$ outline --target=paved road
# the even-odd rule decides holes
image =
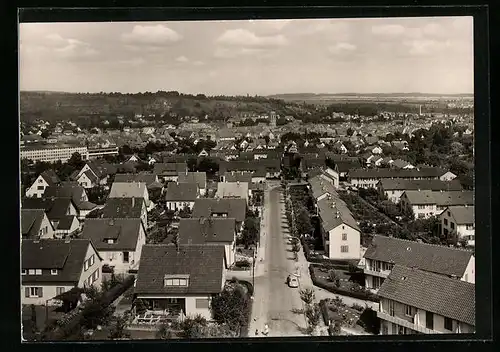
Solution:
[[[282,193],[280,188],[275,188],[267,191],[265,199],[264,232],[266,237],[265,254],[261,274],[255,280],[255,294],[250,335],[254,337],[255,329],[262,330],[267,322],[269,329],[269,336],[302,336],[306,325],[305,315],[293,311],[303,309],[303,304],[300,298],[299,289],[287,287],[286,279],[289,274],[294,273],[297,265],[293,258],[293,252],[288,252],[291,248],[282,229],[285,222],[283,215]]]

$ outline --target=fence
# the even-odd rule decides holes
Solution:
[[[107,308],[111,303],[133,285],[135,280],[135,276],[129,276],[123,281],[104,293],[100,299],[86,304],[84,308],[67,320],[66,320],[62,326],[57,326],[54,330],[46,332],[43,336],[43,340],[61,340],[71,335],[79,328],[81,328],[80,324],[84,317],[100,308],[101,309]]]

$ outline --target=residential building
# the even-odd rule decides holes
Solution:
[[[380,299],[379,310],[376,314],[381,321],[381,335],[438,334],[475,333],[475,285],[467,282],[454,279],[424,271],[399,265],[395,265],[391,272],[378,291]]]
[[[88,201],[88,197],[86,192],[84,188],[75,182],[63,182],[58,186],[51,186],[47,187],[42,197],[45,198],[71,198],[77,210],[78,216],[78,220],[82,220],[93,210],[98,206],[93,203]]]
[[[28,159],[34,162],[39,161],[54,163],[59,160],[64,163],[68,161],[74,153],[79,153],[84,161],[88,159],[88,151],[86,146],[66,145],[63,144],[59,145],[40,144],[42,145],[32,145],[20,146],[20,159]]]
[[[208,198],[200,198],[195,201],[192,213],[193,218],[209,217],[220,218],[218,217],[227,218],[234,218],[235,220],[237,231],[239,234],[242,230],[246,216],[247,206],[247,202],[241,198],[214,198],[216,199]]]
[[[149,198],[149,193],[146,186],[146,183],[142,182],[113,182],[108,198],[143,198],[145,203],[148,210],[153,209],[154,205]]]
[[[197,245],[201,244],[212,245],[223,245],[225,250],[225,264],[228,269],[235,263],[236,243],[236,222],[234,218],[201,217],[202,218],[185,218],[180,220],[178,236],[179,236],[179,245],[189,245],[193,244]]]
[[[101,210],[103,211],[102,218],[116,218],[133,219],[140,218],[143,224],[146,229],[148,226],[147,207],[144,198],[136,198],[133,197],[129,198],[109,198],[106,202],[105,207]]]
[[[248,171],[226,171],[220,178],[220,182],[237,182],[252,183],[252,177],[253,173]]]
[[[71,175],[71,178],[79,183],[82,187],[86,188],[90,188],[102,185],[102,186],[107,184],[109,176],[113,175],[117,172],[116,167],[108,163],[98,160],[89,161],[85,164],[81,170]]]
[[[211,321],[212,317],[210,307],[212,296],[221,292],[226,282],[224,256],[224,245],[186,245],[160,244],[158,245],[145,245],[134,291],[136,298],[143,301],[151,313],[180,317],[200,315]]]
[[[100,287],[102,279],[101,271],[102,261],[91,241],[83,239],[62,240],[46,239],[35,240],[23,239],[21,247],[21,304],[26,305],[56,305],[57,296],[70,290],[74,287],[87,287],[91,286]]]
[[[473,283],[475,282],[475,258],[473,252],[444,246],[434,245],[379,235],[375,235],[372,240],[364,255],[365,263],[364,269],[365,279],[365,287],[371,291],[376,293],[386,278],[387,278],[395,264],[416,268],[423,270]]]
[[[424,190],[439,191],[462,191],[462,186],[458,180],[446,181],[442,181],[437,179],[429,180],[419,180],[397,179],[391,179],[383,178],[377,184],[377,188],[379,192],[387,197],[387,199],[395,203],[399,203],[401,195],[406,191],[420,191]]]
[[[331,259],[342,260],[359,260],[361,256],[360,252],[361,248],[361,239],[359,226],[355,220],[344,202],[334,192],[333,196],[329,194],[317,201],[317,209],[318,215],[321,221],[321,226],[323,237],[323,241],[326,255]]]
[[[155,163],[153,173],[165,182],[168,181],[172,181],[177,182],[179,173],[184,172],[188,172],[187,162],[169,162],[167,163]]]
[[[30,197],[41,198],[45,191],[47,187],[52,186],[58,186],[61,182],[60,178],[57,175],[52,169],[48,169],[40,174],[35,180],[31,186],[26,190],[26,197]]]
[[[137,270],[140,261],[142,248],[146,241],[146,233],[145,228],[140,218],[131,219],[105,218],[86,219],[84,227],[80,237],[91,240],[103,261],[103,264],[114,270],[114,273],[126,274],[131,270]]]
[[[436,191],[424,190],[418,191],[410,190],[403,193],[400,198],[401,209],[411,209],[416,219],[419,218],[427,218],[431,216],[439,216],[446,207],[451,206],[474,205],[474,191]]]
[[[442,234],[443,237],[450,238],[454,234],[456,234],[458,240],[465,239],[468,246],[475,246],[475,229],[474,214],[475,206],[462,205],[464,206],[449,206],[441,213],[440,218]]]
[[[217,186],[218,186],[217,190],[216,197],[221,198],[240,198],[244,199],[248,204],[249,194],[249,184],[246,182],[242,182],[236,181],[238,182],[219,182]]]
[[[393,168],[362,169],[353,169],[349,170],[349,182],[354,186],[364,188],[376,188],[378,182],[382,179],[411,179],[415,180],[438,179],[444,181],[449,181],[455,178],[455,175],[448,171],[437,168],[429,167],[427,168],[399,169]]]
[[[170,182],[168,184],[165,197],[166,201],[166,206],[169,210],[176,211],[186,208],[193,209],[194,204],[195,200],[199,198],[199,191],[197,183],[186,183]]]
[[[159,181],[158,175],[157,175],[153,173],[148,173],[144,172],[142,173],[130,173],[116,174],[114,178],[114,182],[126,183],[130,183],[137,182],[145,183],[147,187],[155,183],[158,183]]]
[[[54,238],[55,231],[51,223],[43,209],[21,209],[21,235],[23,239],[47,239]]]
[[[198,187],[199,193],[200,191],[200,196],[204,196],[206,193],[207,183],[206,172],[190,172],[187,171],[183,172],[179,172],[177,182],[180,183],[196,183]]]

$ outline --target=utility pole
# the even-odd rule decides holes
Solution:
[[[255,246],[253,249],[253,261],[252,278],[252,282],[254,294],[255,294],[255,273],[256,259],[256,255]]]

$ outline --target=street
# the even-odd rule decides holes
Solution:
[[[273,188],[268,187],[265,194],[263,234],[263,255],[259,255],[258,259],[263,257],[263,261],[258,263],[257,271],[262,275],[256,275],[255,282],[255,290],[250,335],[254,336],[257,328],[260,337],[266,323],[269,327],[269,336],[299,336],[304,335],[303,331],[306,327],[306,322],[304,314],[295,312],[303,309],[303,304],[300,298],[300,288],[290,288],[286,283],[287,276],[296,272],[297,264],[294,260],[290,245],[287,239],[289,231],[283,231],[283,226],[287,226],[284,216],[284,204],[279,200],[283,197],[280,187]]]

